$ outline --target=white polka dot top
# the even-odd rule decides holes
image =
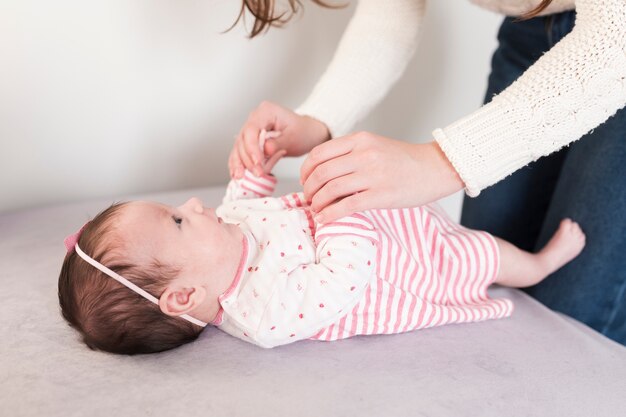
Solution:
[[[268,348],[305,339],[331,341],[358,335],[397,333],[445,324],[478,321],[509,316],[513,307],[511,301],[488,299],[486,288],[495,280],[499,265],[497,245],[491,235],[467,229],[455,224],[435,205],[407,209],[373,210],[357,213],[328,224],[316,224],[300,192],[277,198],[270,197],[276,182],[272,176],[257,178],[247,171],[243,179],[230,181],[223,205],[217,208],[217,214],[227,222],[237,224],[245,234],[245,244],[237,274],[228,290],[219,297],[221,309],[212,324],[235,337]]]

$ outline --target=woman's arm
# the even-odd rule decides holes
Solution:
[[[442,129],[435,130],[432,134],[464,182],[468,195],[475,196],[484,188],[499,181],[516,170],[541,157],[549,154],[576,140],[605,121],[626,104],[626,0],[576,0],[577,17],[574,29],[535,63],[515,82],[490,102],[475,112]]]
[[[449,194],[464,186],[468,195],[475,196],[483,189],[530,162],[557,150],[580,137],[603,122],[626,104],[626,0],[577,0],[577,20],[574,30],[542,57],[505,91],[477,111],[443,129],[438,129],[433,133],[438,143],[405,144],[365,132],[351,135],[318,146],[308,156],[300,170],[306,197],[324,221],[331,221],[357,210],[425,204]],[[370,161],[365,167],[362,161]]]
[[[418,42],[418,35],[426,6],[426,0],[360,0],[328,68],[304,103],[294,111],[299,114],[307,115],[323,122],[328,128],[332,137],[343,136],[380,101],[402,74],[413,54]]]
[[[257,138],[262,129],[280,131],[280,135],[268,141],[264,155],[272,155],[279,150],[285,150],[287,156],[300,156],[334,136],[340,136],[348,132],[351,127],[377,104],[403,72],[413,53],[417,42],[417,36],[424,12],[426,0],[360,0],[353,16],[327,69],[306,101],[294,112],[274,103],[264,102],[251,112],[237,136],[229,158],[230,175],[234,178],[241,178],[245,168],[258,175],[262,174],[260,163],[264,153],[257,147]]]

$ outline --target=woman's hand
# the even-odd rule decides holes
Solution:
[[[463,188],[463,183],[458,175],[435,141],[424,144],[412,144],[379,136],[366,132],[361,132],[336,139],[315,147],[301,166],[301,179],[306,197],[316,215],[315,220],[322,223],[332,221],[358,211],[376,208],[390,208],[413,207],[425,204],[451,194]]]
[[[263,172],[263,162],[266,157],[271,158],[278,150],[284,150],[286,156],[299,156],[308,152],[314,147],[329,139],[329,131],[325,124],[308,116],[301,116],[290,110],[279,105],[269,102],[262,102],[256,109],[251,112],[238,135],[236,136],[235,143],[229,157],[229,170],[232,178],[241,178],[245,169],[249,170],[259,177]],[[262,129],[281,133],[267,140],[263,150],[259,146],[259,136]]]

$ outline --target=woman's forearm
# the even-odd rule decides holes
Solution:
[[[490,102],[475,112],[442,129],[434,130],[433,135],[464,182],[468,195],[475,196],[482,190],[536,159],[551,153],[576,140],[605,121],[626,103],[626,2],[622,0],[577,0],[577,20],[573,31],[544,55],[515,82]]]
[[[296,113],[310,116],[321,121],[328,127],[332,137],[343,136],[380,101],[402,74],[413,54],[418,42],[418,35],[426,5],[426,0],[360,0],[330,64],[305,102],[296,109]]]

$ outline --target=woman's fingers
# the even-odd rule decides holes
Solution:
[[[239,157],[243,164],[245,169],[250,170],[248,171],[253,171],[253,169],[254,165],[250,156],[247,152],[245,143],[243,139],[238,141],[236,145]]]
[[[320,210],[324,205],[320,206],[321,202],[320,198],[313,199],[323,188],[325,191],[324,195],[330,194],[336,198],[340,197],[341,192],[360,191],[356,189],[352,190],[347,189],[345,177],[353,173],[360,168],[360,163],[351,152],[332,159],[328,160],[318,165],[310,175],[307,180],[303,185],[303,190],[306,200],[312,203],[312,208],[316,211]],[[338,178],[342,178],[341,182]]]
[[[242,137],[238,144],[238,148],[240,156],[246,168],[258,176],[262,175],[262,170],[261,163],[264,159],[259,146],[259,137],[261,130],[253,126],[249,126],[244,129],[242,133]]]
[[[315,213],[320,212],[333,203],[344,198],[350,197],[352,195],[366,190],[362,180],[358,174],[346,174],[348,175],[338,176],[327,182],[315,193],[311,203],[311,210]]]
[[[228,163],[230,175],[231,178],[239,178],[236,175],[237,171],[241,170],[242,171],[243,170],[243,166],[239,158],[237,149],[234,146],[229,155]]]
[[[305,184],[314,170],[321,164],[329,160],[349,153],[352,149],[355,142],[350,135],[327,142],[321,144],[312,149],[301,167],[300,180],[301,184]]]
[[[334,220],[360,210],[384,207],[391,207],[404,199],[397,179],[402,178],[400,183],[410,187],[411,180],[417,167],[413,158],[408,154],[409,148],[404,143],[365,132],[360,132],[316,147],[311,153],[309,165],[302,170],[303,175],[308,175],[304,184],[305,197],[311,202],[312,210],[319,214],[318,221],[324,222]]]
[[[375,194],[369,191],[365,191],[363,192],[359,192],[338,200],[327,206],[320,212],[314,215],[315,221],[319,223],[326,223],[331,222],[359,211],[367,210],[371,205],[372,198],[375,198]]]
[[[249,170],[253,172],[257,176],[262,175],[263,171],[262,167],[262,163],[265,157],[260,146],[260,135],[262,130],[254,128],[255,129],[246,129],[243,140],[245,149],[248,156],[251,160],[252,166],[248,167]]]

